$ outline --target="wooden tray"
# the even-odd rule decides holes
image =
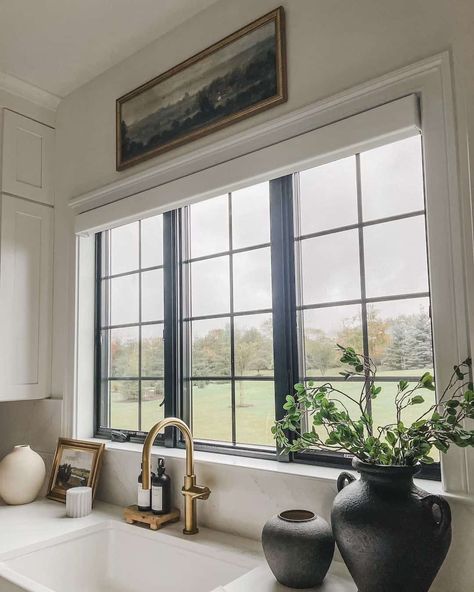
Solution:
[[[123,515],[125,520],[128,524],[139,523],[148,525],[151,530],[158,530],[166,524],[178,521],[180,517],[180,511],[177,509],[173,509],[169,514],[156,515],[149,511],[139,511],[137,505],[132,505],[123,509]]]

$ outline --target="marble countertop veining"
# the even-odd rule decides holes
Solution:
[[[31,504],[20,506],[0,506],[0,561],[7,559],[12,553],[27,547],[40,545],[54,538],[76,532],[82,529],[112,520],[122,521],[122,508],[97,501],[92,513],[86,517],[78,519],[67,518],[65,514],[65,505],[51,500],[40,500]],[[264,560],[260,542],[253,540],[201,527],[199,535],[199,543],[216,551],[227,549],[242,556],[248,564],[255,567],[243,576],[221,588],[221,592],[284,592],[291,590],[276,582]],[[330,571],[322,586],[314,589],[320,592],[356,592],[356,588],[350,579],[345,566],[334,561]],[[181,531],[182,525],[178,523],[166,527],[159,532],[173,537],[186,538]]]

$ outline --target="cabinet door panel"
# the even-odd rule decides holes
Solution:
[[[53,204],[52,176],[51,172],[54,135],[53,129],[28,118],[8,110],[4,108],[2,191],[42,203]]]
[[[3,195],[1,207],[0,270],[0,400],[15,400],[46,397],[50,394],[51,334],[51,317],[52,219],[53,211],[50,207]]]

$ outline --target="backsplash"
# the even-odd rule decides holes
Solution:
[[[196,460],[197,484],[209,486],[212,492],[207,501],[198,501],[198,521],[200,525],[254,539],[259,539],[264,524],[269,517],[285,509],[298,508],[308,509],[329,520],[332,503],[337,491],[335,481],[319,479],[313,476],[290,474],[257,468],[242,467],[237,464],[226,464],[218,459],[214,462]],[[474,531],[471,527],[474,517],[474,503],[467,501],[457,501],[451,498],[450,503],[453,515],[453,530],[455,534],[448,557],[439,574],[434,589],[446,592],[459,592],[471,589],[474,574],[470,560],[471,549],[474,544]],[[137,479],[140,469],[141,456],[139,452],[114,449],[106,449],[97,495],[98,499],[121,506],[136,504],[137,488]],[[167,472],[173,480],[173,499],[175,506],[182,509],[181,489],[185,467],[183,458],[166,458]],[[336,551],[335,559],[340,561],[340,554]],[[156,467],[156,454],[152,466]]]
[[[313,511],[328,520],[333,499],[337,491],[335,482],[321,481],[311,477],[257,469],[219,462],[203,462],[196,459],[197,484],[209,486],[212,493],[207,501],[197,501],[199,524],[215,529],[259,540],[265,521],[275,513],[291,508],[305,508]],[[122,506],[135,504],[137,496],[137,478],[140,471],[141,456],[137,452],[109,449],[104,454],[104,461],[97,494],[98,499]],[[184,459],[165,457],[166,471],[172,479],[172,493],[174,505],[182,509],[182,499],[181,490],[185,468]],[[154,454],[152,465],[154,470],[157,461]]]
[[[46,463],[47,476],[49,477],[57,441],[61,428],[62,399],[45,399],[30,401],[8,402],[0,402],[0,460],[16,445],[23,444],[29,444],[31,448],[40,454]],[[47,478],[42,491],[46,494]]]

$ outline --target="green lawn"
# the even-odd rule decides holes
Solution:
[[[270,430],[274,420],[274,402],[273,383],[269,381],[242,381],[236,383],[236,439],[239,444],[274,445]],[[231,391],[229,382],[204,384],[193,387],[193,433],[197,439],[231,442]],[[382,391],[372,403],[372,407],[375,425],[379,426],[393,423],[395,419],[393,402],[396,391],[396,383],[381,383]],[[118,400],[113,397],[111,414],[113,428],[138,429],[138,403]],[[164,407],[160,407],[160,400],[142,402],[142,430],[146,431],[163,416]],[[405,410],[403,417],[404,424],[409,424],[415,420],[430,407],[434,400],[434,393],[424,390],[425,404],[414,406]],[[360,393],[361,383],[342,381],[336,385],[352,397],[358,399]],[[349,401],[346,405],[351,415],[358,417],[358,407]],[[415,376],[423,372],[416,371]]]

